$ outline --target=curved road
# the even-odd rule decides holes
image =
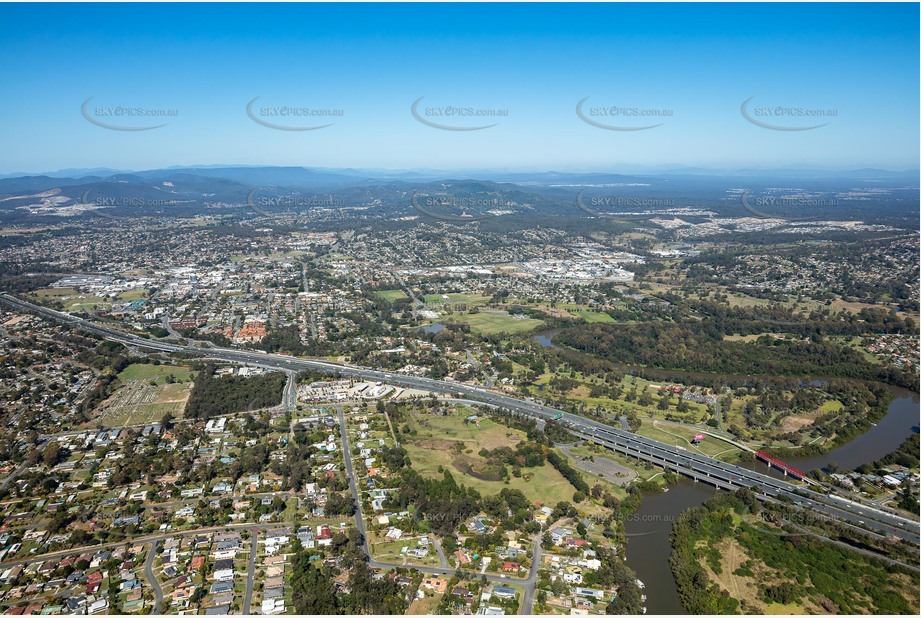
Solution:
[[[166,607],[163,606],[163,591],[153,571],[153,567],[156,555],[156,550],[161,540],[157,539],[150,543],[148,554],[144,568],[145,575],[153,591],[155,603],[152,614],[160,614],[165,613]]]

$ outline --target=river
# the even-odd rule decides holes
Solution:
[[[636,575],[645,585],[643,592],[647,597],[646,604],[648,614],[666,615],[687,614],[680,602],[668,559],[671,554],[670,533],[673,523],[682,512],[700,505],[714,493],[713,487],[684,478],[665,493],[659,492],[645,494],[640,509],[625,522],[627,537],[626,563],[635,571]]]
[[[669,536],[673,522],[685,510],[701,504],[716,491],[709,486],[683,479],[667,492],[646,493],[639,511],[626,521],[627,544],[626,561],[645,585],[647,614],[686,614],[678,598],[676,586],[668,561],[671,551]],[[853,440],[823,455],[787,459],[789,464],[808,471],[835,461],[841,469],[852,469],[864,463],[870,463],[895,450],[919,425],[919,395],[903,389],[893,389],[895,397],[888,407],[886,415],[874,426]],[[752,463],[749,467],[757,466],[759,472],[768,472],[763,464]],[[782,477],[782,472],[771,472]]]
[[[548,347],[554,349],[562,349],[561,347],[553,343],[552,339],[561,329],[553,329],[555,330],[550,330],[533,335],[533,338],[543,347]]]
[[[887,410],[887,414],[873,427],[847,443],[824,454],[809,457],[789,458],[790,464],[805,471],[809,471],[826,466],[829,462],[835,462],[840,469],[851,470],[863,464],[872,462],[894,451],[914,432],[918,432],[919,422],[919,395],[905,389],[892,388],[894,398]]]

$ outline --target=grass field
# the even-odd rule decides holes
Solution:
[[[75,288],[47,288],[45,289],[40,289],[33,292],[34,295],[41,297],[49,298],[58,297],[78,295],[79,293]]]
[[[392,303],[396,300],[409,298],[403,291],[398,289],[392,290],[384,290],[376,291],[375,294],[380,297],[387,301]]]
[[[615,320],[611,316],[606,313],[597,312],[589,310],[575,310],[570,312],[584,319],[589,323],[595,323],[614,322]]]
[[[108,308],[112,303],[101,297],[86,295],[81,295],[77,290],[70,288],[49,288],[35,291],[34,295],[40,298],[60,300],[67,311],[82,310],[90,310]]]
[[[137,290],[131,290],[123,292],[119,295],[119,300],[126,301],[130,301],[144,299],[148,298],[148,291],[143,289]]]
[[[479,428],[473,422],[465,426],[463,420],[471,411],[462,408],[444,417],[422,413],[414,414],[408,423],[417,434],[408,439],[404,438],[403,445],[410,457],[413,468],[423,475],[432,478],[440,478],[439,466],[449,470],[458,482],[473,488],[485,495],[497,494],[504,487],[521,490],[532,502],[553,505],[562,500],[571,500],[575,490],[550,463],[540,467],[522,469],[522,478],[510,476],[508,484],[501,480],[493,480],[492,471],[486,469],[486,461],[477,454],[483,448],[491,450],[501,446],[513,447],[526,436],[523,432],[503,426],[488,419],[481,418]],[[456,443],[463,444],[464,449],[457,451]]]
[[[116,376],[123,382],[127,382],[135,380],[156,380],[158,385],[167,384],[167,375],[173,375],[177,382],[188,382],[191,378],[191,372],[188,368],[184,367],[164,365],[155,365],[143,363],[136,363],[128,366]]]
[[[832,340],[841,345],[849,347],[859,352],[867,362],[874,364],[882,364],[882,360],[879,356],[866,350],[860,337],[828,337]]]
[[[444,299],[441,294],[429,294],[424,296],[424,301],[428,304],[438,305],[439,304],[459,304],[464,303],[470,305],[481,305],[487,303],[492,297],[475,294],[451,293],[446,295],[448,300]]]
[[[68,299],[64,301],[64,306],[67,311],[84,310],[91,310],[102,309],[110,307],[111,303],[100,297],[90,296],[76,296]]]
[[[531,318],[517,319],[505,313],[485,313],[481,312],[473,314],[457,314],[448,316],[443,320],[468,323],[472,331],[482,334],[494,334],[502,332],[513,334],[533,330],[543,325],[544,321]]]
[[[371,552],[373,557],[382,561],[391,562],[404,562],[408,564],[433,565],[439,565],[439,560],[437,554],[433,546],[430,546],[430,551],[429,555],[422,559],[410,556],[405,556],[401,553],[402,547],[415,548],[418,544],[418,539],[409,539],[407,540],[374,542],[370,543]]]
[[[763,335],[757,334],[751,334],[749,335],[724,335],[723,338],[724,341],[735,341],[752,342],[756,340]]]
[[[639,435],[658,440],[674,446],[679,446],[688,450],[698,452],[712,457],[725,452],[724,459],[726,455],[739,452],[730,444],[708,435],[698,446],[691,445],[690,439],[698,432],[691,428],[685,428],[673,425],[657,424],[653,426],[653,421],[643,420],[642,427],[635,433]]]
[[[843,403],[837,400],[831,400],[823,402],[819,409],[819,413],[823,414],[831,412],[838,412],[842,410],[844,406]]]
[[[582,383],[578,387],[562,395],[569,401],[592,408],[596,407],[609,408],[616,406],[625,412],[633,411],[640,417],[650,417],[664,419],[667,413],[687,422],[697,422],[709,415],[706,404],[689,401],[685,401],[689,411],[682,413],[676,411],[677,396],[672,396],[669,411],[659,410],[657,406],[659,399],[658,389],[663,386],[664,382],[654,382],[633,376],[625,376],[621,382],[624,391],[617,400],[606,396],[592,397],[590,391],[590,383],[581,372],[577,372],[574,379]],[[539,395],[546,391],[550,381],[555,375],[570,378],[570,369],[566,366],[560,366],[555,374],[547,372],[537,378],[529,388],[532,394]],[[654,402],[648,406],[640,406],[637,401],[647,387]],[[629,403],[625,398],[635,383],[638,397]],[[560,392],[552,391],[553,396],[559,396]],[[543,385],[543,392],[539,387]]]
[[[181,417],[191,390],[191,383],[180,383],[151,386],[147,380],[132,380],[119,389],[100,406],[97,420],[107,427],[117,427],[144,424],[160,421],[168,412],[174,417]]]
[[[433,614],[438,607],[443,596],[443,594],[436,594],[433,596],[414,600],[407,610],[406,615],[428,615]]]

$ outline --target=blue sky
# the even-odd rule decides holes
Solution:
[[[0,109],[5,117],[0,172],[34,172],[81,166],[144,169],[174,165],[243,164],[331,167],[614,171],[625,166],[915,168],[919,161],[919,7],[915,4],[688,4],[280,5],[20,5],[0,4]],[[342,110],[342,116],[322,118],[261,116],[263,106]],[[173,118],[102,117],[100,108],[118,106],[177,111]],[[488,120],[427,115],[443,107],[508,111]],[[282,131],[259,125],[247,116],[246,104],[257,96],[255,115],[286,127],[334,123],[316,131]],[[650,109],[666,115],[655,119],[591,114],[610,107]],[[149,131],[115,131],[97,126],[81,115],[81,105],[92,96],[87,112],[93,119],[125,127],[168,123]],[[827,123],[814,130],[779,132],[745,120],[739,108],[750,96],[749,113],[774,126],[793,128]],[[818,122],[785,112],[771,117],[759,115],[778,106],[832,112]],[[582,112],[599,122],[624,128],[663,124],[647,131],[606,130],[586,123],[576,114],[576,103],[588,97]],[[414,118],[409,109],[420,96],[419,114],[432,121],[459,128],[498,123],[477,131],[449,131],[431,127]]]

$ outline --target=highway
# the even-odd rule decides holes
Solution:
[[[575,436],[593,441],[617,452],[655,464],[722,489],[748,487],[759,490],[768,499],[785,498],[834,519],[921,544],[918,522],[877,508],[869,504],[854,502],[840,496],[828,495],[757,472],[628,432],[594,420],[564,412],[561,421]],[[311,370],[352,376],[357,378],[443,394],[462,399],[521,412],[544,421],[551,419],[562,411],[538,403],[493,392],[484,388],[420,377],[399,375],[372,369],[320,360],[215,347],[201,348],[143,338],[27,302],[6,294],[0,294],[0,301],[21,310],[36,313],[126,345],[173,353],[183,353],[285,371]]]

